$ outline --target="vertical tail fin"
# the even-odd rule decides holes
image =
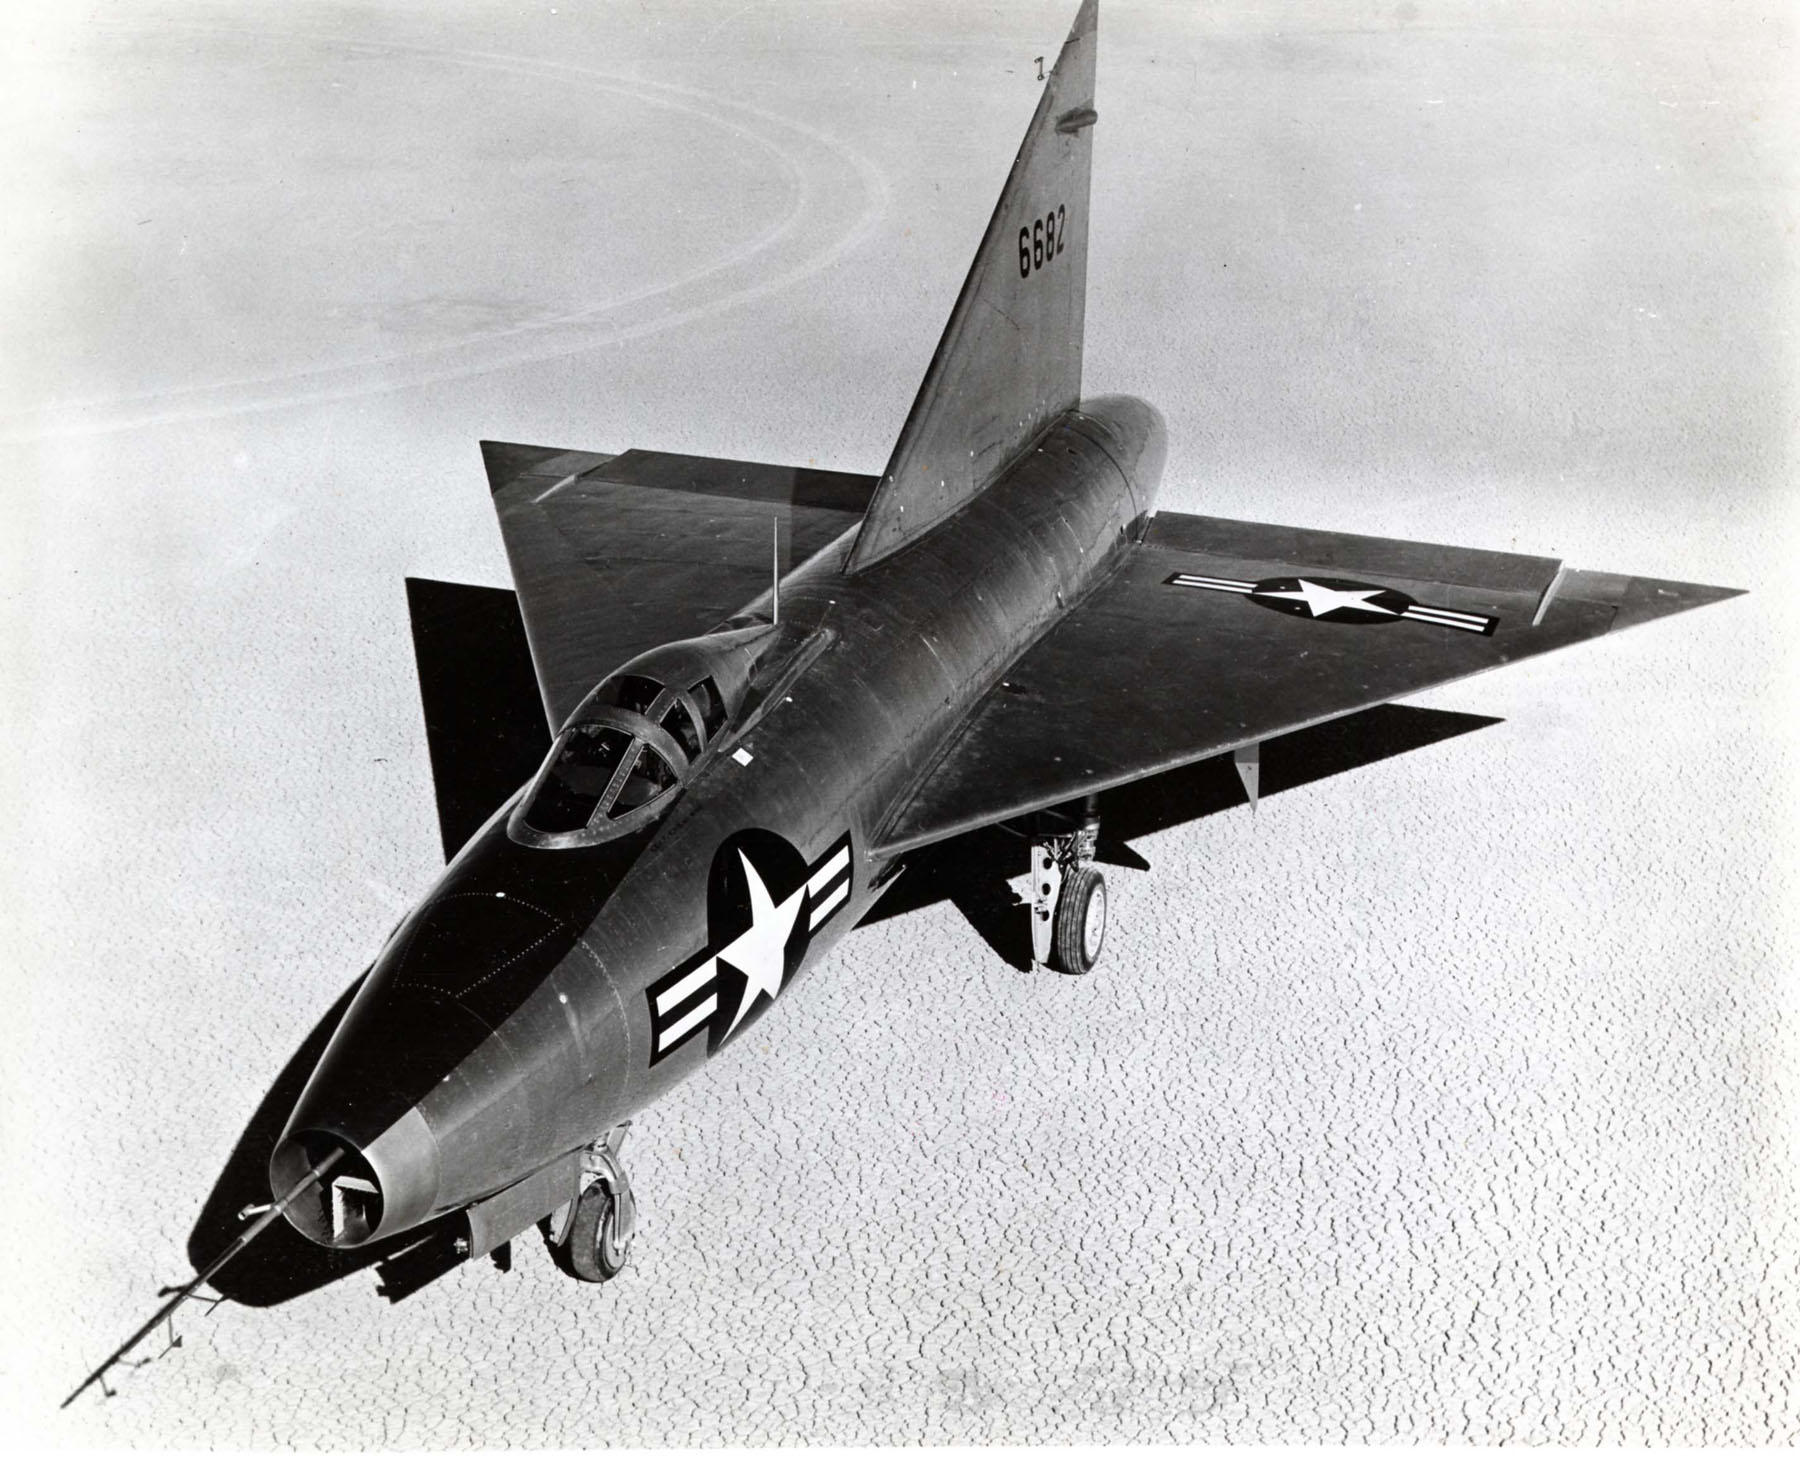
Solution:
[[[880,560],[947,517],[984,488],[1054,416],[1076,403],[1081,383],[1096,47],[1096,0],[1085,0],[1055,64],[918,395],[865,516],[848,564],[853,572]]]

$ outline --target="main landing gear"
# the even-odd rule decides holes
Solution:
[[[1099,826],[1097,797],[1088,797],[1078,822],[1065,813],[1049,812],[1041,816],[1031,833],[1031,884],[1030,903],[1033,969],[1047,965],[1067,974],[1084,975],[1096,965],[1103,947],[1107,920],[1107,893],[1103,877],[1093,865]]]
[[[557,1265],[578,1280],[597,1283],[613,1279],[626,1265],[635,1228],[636,1203],[619,1156],[630,1122],[625,1122],[589,1146],[583,1153],[580,1193],[552,1212],[540,1224]]]

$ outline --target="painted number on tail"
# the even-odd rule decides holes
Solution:
[[[1062,252],[1066,212],[1065,205],[1058,204],[1054,210],[1020,228],[1018,237],[1020,277],[1024,278],[1048,265],[1051,260]]]

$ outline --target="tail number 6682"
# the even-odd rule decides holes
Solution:
[[[1063,251],[1063,237],[1066,214],[1065,206],[1060,204],[1053,211],[1040,218],[1034,218],[1031,224],[1020,228],[1018,236],[1019,271],[1022,278],[1029,277],[1034,271],[1042,269]]]

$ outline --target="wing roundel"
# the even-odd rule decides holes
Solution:
[[[876,852],[891,855],[1366,709],[1469,675],[1732,596],[1734,589],[1568,569],[1553,559],[1164,512],[1110,578],[1009,665],[1002,683],[977,703],[953,741],[883,830]]]

